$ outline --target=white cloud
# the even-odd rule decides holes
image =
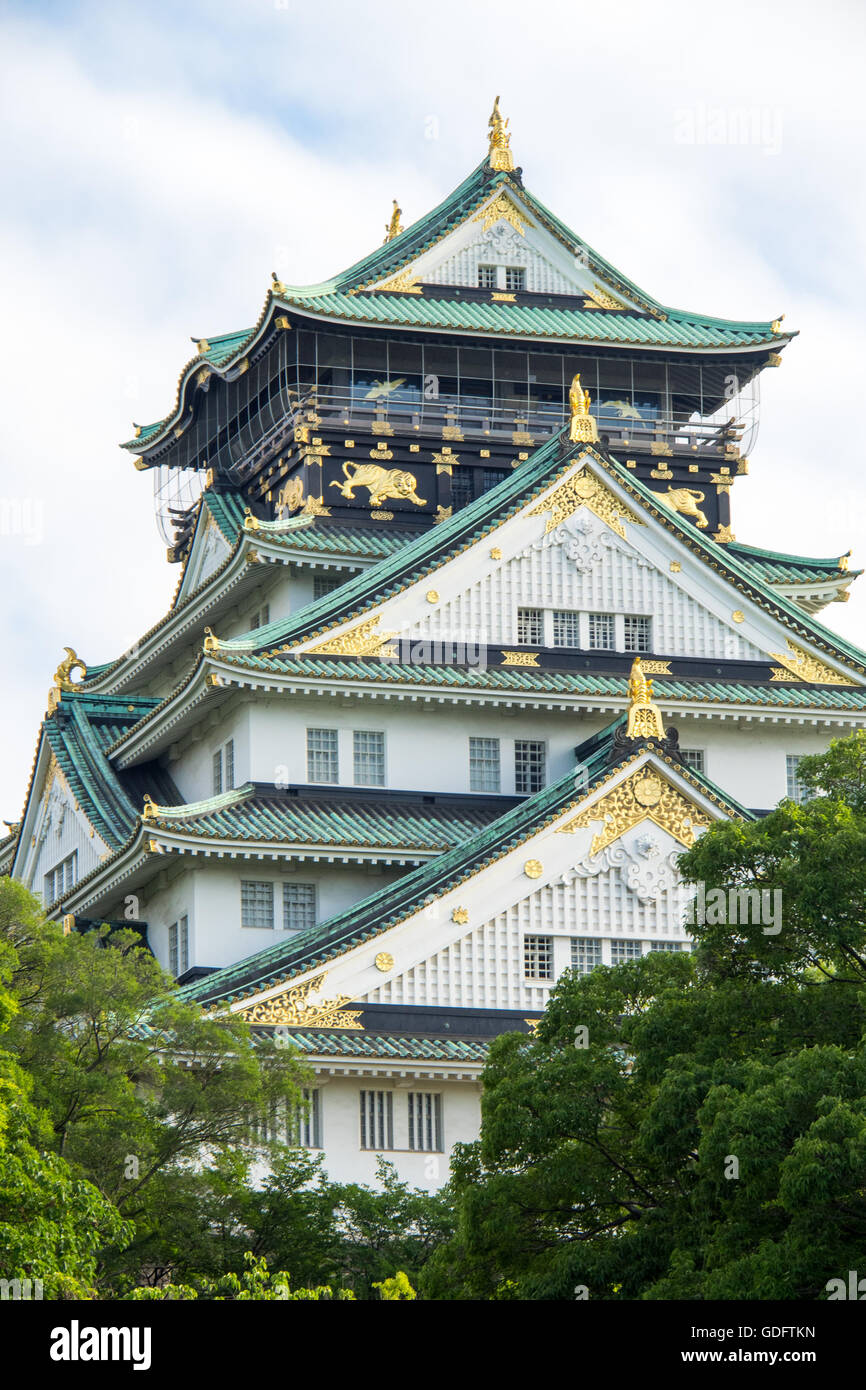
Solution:
[[[192,336],[232,330],[256,321],[272,268],[295,283],[319,281],[377,245],[394,195],[411,221],[445,195],[482,157],[491,98],[499,90],[529,187],[625,273],[666,303],[732,317],[786,316],[801,331],[778,372],[764,374],[764,413],[750,477],[738,480],[733,497],[735,530],[747,542],[806,553],[834,555],[854,544],[854,562],[866,563],[856,427],[862,330],[863,200],[860,102],[863,6],[825,3],[820,26],[806,3],[757,7],[740,0],[719,9],[680,3],[579,7],[548,2],[349,5],[193,0],[186,7],[86,4],[41,18],[28,9],[6,11],[0,115],[7,138],[2,168],[6,210],[0,244],[4,323],[0,360],[6,392],[0,431],[0,498],[30,501],[30,533],[0,536],[0,579],[6,599],[2,635],[7,668],[0,812],[18,815],[49,680],[67,642],[96,663],[124,649],[165,610],[176,581],[153,525],[148,481],[116,447],[137,421],[159,418],[169,409]],[[823,615],[842,633],[866,646],[866,601],[855,596]]]

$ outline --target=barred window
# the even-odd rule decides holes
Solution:
[[[571,963],[573,971],[581,976],[589,975],[594,969],[602,964],[602,940],[595,938],[576,938],[571,940]]]
[[[353,737],[354,757],[354,781],[356,785],[373,786],[385,786],[385,736],[383,732],[367,731],[354,731]]]
[[[241,927],[253,927],[274,928],[274,887],[272,882],[241,880]]]
[[[333,592],[349,579],[336,575],[326,574],[320,575],[315,575],[313,579],[313,596],[314,600],[319,599]]]
[[[626,652],[649,652],[651,648],[651,618],[642,616],[626,615],[624,619],[624,648]]]
[[[617,964],[641,958],[642,954],[642,943],[638,941],[626,940],[614,940],[611,944],[612,964]]]
[[[77,850],[66,857],[44,876],[44,901],[46,906],[59,898],[73,886],[77,879]]]
[[[600,649],[611,650],[615,649],[615,623],[614,616],[609,614],[589,613],[589,648],[594,649]]]
[[[393,1150],[393,1094],[389,1091],[378,1091],[360,1090],[360,1148],[370,1150]]]
[[[338,752],[338,731],[331,729],[307,729],[307,759],[308,779],[309,783],[336,783],[339,779]]]
[[[288,1126],[288,1141],[292,1147],[308,1149],[322,1149],[321,1100],[321,1091],[317,1088],[303,1088],[303,1104],[296,1105],[291,1111]]]
[[[498,485],[508,475],[505,470],[493,469],[482,469],[482,490],[485,492]]]
[[[189,939],[188,918],[185,914],[177,921],[171,924],[169,928],[169,968],[173,977],[177,978],[185,973],[189,967]]]
[[[543,610],[531,608],[517,608],[517,642],[521,645],[543,645]]]
[[[682,759],[686,766],[698,772],[705,773],[705,750],[701,749],[686,749],[682,748],[680,752]]]
[[[298,883],[283,883],[283,929],[293,931],[300,931],[316,925],[316,884]]]
[[[648,953],[657,951],[668,952],[680,952],[683,944],[678,942],[658,941],[650,941],[646,943]]]
[[[543,742],[531,740],[515,740],[515,790],[518,795],[530,795],[541,790],[545,783],[546,748]]]
[[[284,1121],[283,1108],[275,1099],[262,1112],[249,1112],[249,1121],[248,1138],[249,1142],[255,1145],[265,1145],[280,1142],[284,1135]]]
[[[498,738],[470,737],[469,744],[470,790],[476,792],[499,792],[501,784],[500,767],[500,742]]]
[[[220,795],[223,790],[223,773],[222,748],[213,753],[212,764],[213,774],[212,778],[213,794],[215,796]]]
[[[175,978],[177,978],[179,971],[178,938],[178,925],[176,921],[169,926],[169,967],[171,975]]]
[[[251,630],[266,626],[269,622],[269,604],[265,603],[262,607],[254,612],[250,624]]]
[[[441,1152],[443,1148],[442,1137],[442,1116],[441,1095],[436,1093],[416,1093],[410,1092],[408,1096],[408,1123],[409,1149],[416,1150]]]
[[[527,978],[548,980],[553,978],[553,940],[550,936],[528,935],[524,939],[524,973]]]
[[[467,469],[459,470],[453,474],[451,482],[451,492],[452,506],[455,511],[469,504],[474,498],[473,470]]]
[[[497,285],[497,267],[489,265],[480,265],[478,268],[478,287],[484,289],[495,289]]]
[[[555,647],[580,647],[579,620],[579,613],[570,611],[553,611],[553,643]]]
[[[506,290],[509,292],[522,292],[525,288],[525,279],[526,273],[524,267],[506,267]]]
[[[798,772],[800,762],[803,755],[786,755],[786,767],[787,795],[788,799],[801,804],[811,799],[813,795],[812,791],[808,789],[800,782]]]
[[[226,790],[234,789],[235,784],[234,775],[234,744],[233,739],[227,742],[225,746],[225,784]]]

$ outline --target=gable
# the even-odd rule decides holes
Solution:
[[[16,859],[16,875],[33,892],[42,896],[46,908],[52,899],[44,893],[46,876],[52,874],[60,865],[64,865],[64,884],[69,877],[76,882],[95,867],[108,850],[108,846],[89,823],[53,755],[46,754],[42,760],[44,769],[41,788],[37,798],[31,795]]]
[[[196,527],[182,580],[178,590],[175,605],[196,591],[216,570],[231,553],[232,547],[207,507],[202,507]]]

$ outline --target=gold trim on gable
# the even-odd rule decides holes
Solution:
[[[694,803],[655,770],[641,768],[591,806],[559,828],[557,833],[573,833],[598,821],[604,821],[604,828],[595,834],[589,853],[597,854],[631,828],[648,819],[670,834],[688,849],[695,841],[695,829],[708,829],[711,821]]]
[[[585,506],[622,538],[627,539],[623,522],[627,520],[637,525],[645,524],[640,517],[625,503],[619,501],[609,487],[588,470],[584,469],[556,488],[545,501],[539,504],[528,513],[532,517],[550,513],[545,529],[545,533],[552,531],[581,507]]]

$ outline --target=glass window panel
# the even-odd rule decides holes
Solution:
[[[329,729],[307,729],[307,753],[308,781],[312,783],[335,783],[339,781],[338,760],[338,731]]]
[[[470,737],[470,790],[476,792],[499,792],[501,784],[500,761],[500,742],[498,738]]]
[[[320,368],[329,366],[347,368],[351,365],[351,339],[330,334],[318,334],[318,364]]]
[[[274,928],[274,891],[272,882],[241,880],[241,927],[255,927]]]
[[[301,931],[316,925],[316,885],[307,883],[283,883],[283,929],[291,931]]]
[[[615,649],[615,624],[614,615],[590,613],[589,618],[589,648],[611,650]]]
[[[583,977],[602,964],[602,939],[590,938],[576,938],[571,941],[571,960],[572,970]]]
[[[545,783],[546,757],[546,746],[542,741],[530,740],[515,740],[515,790],[518,795],[531,795],[541,790]]]
[[[553,978],[553,942],[551,937],[534,935],[529,935],[524,938],[524,973],[526,978],[548,980]]]
[[[354,731],[353,738],[354,764],[354,781],[356,785],[385,786],[385,732],[371,731]]]

